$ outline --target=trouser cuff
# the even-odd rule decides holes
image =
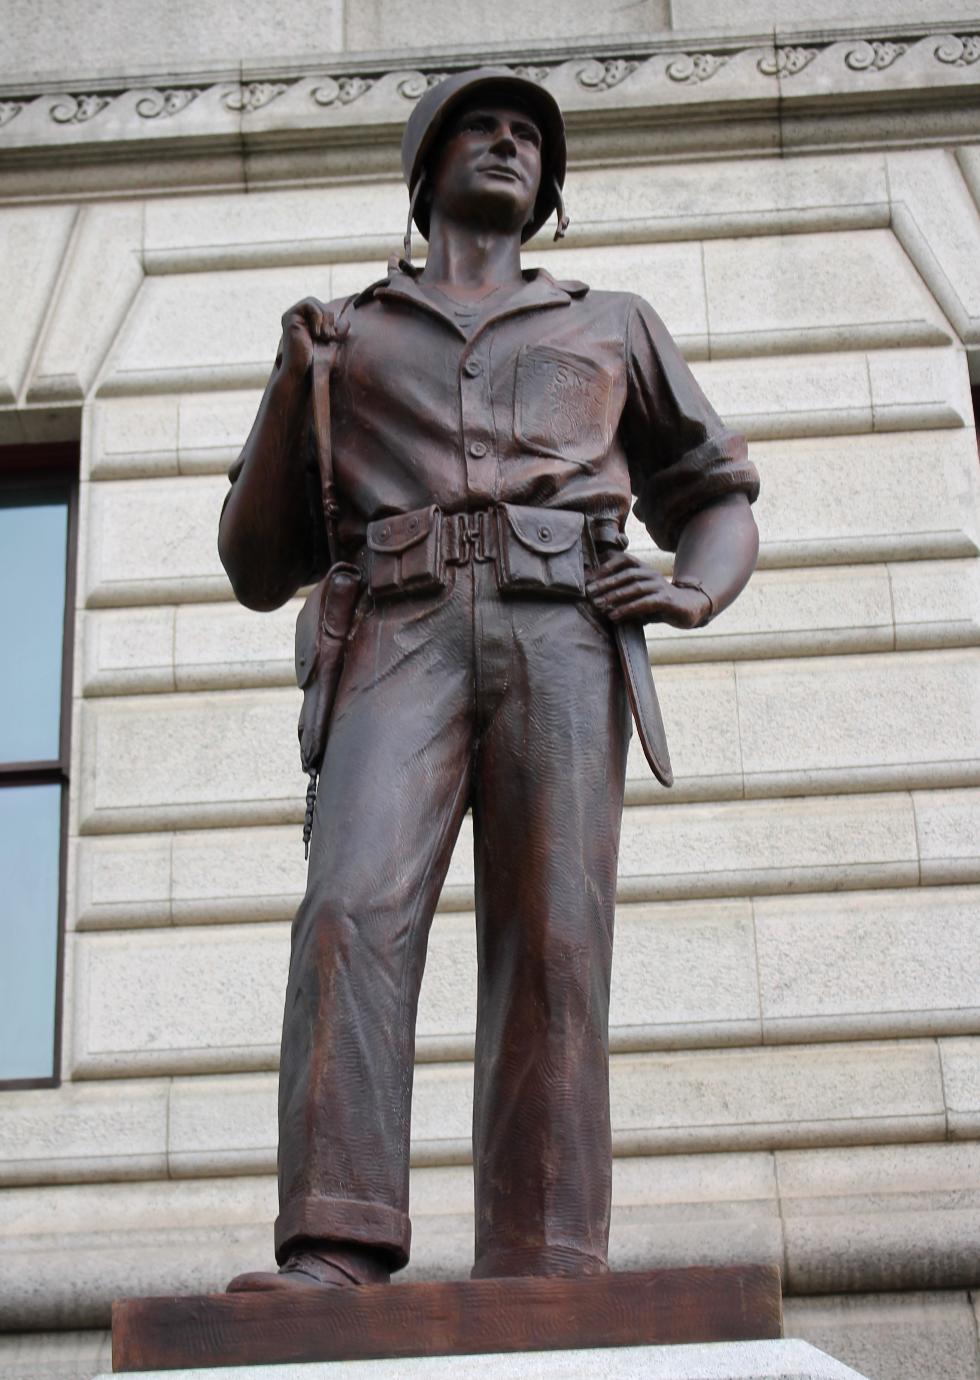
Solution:
[[[535,1275],[571,1276],[603,1274],[608,1272],[608,1263],[605,1257],[601,1257],[569,1247],[552,1245],[540,1247],[522,1247],[491,1250],[481,1254],[470,1273],[473,1279]]]
[[[383,1204],[333,1198],[305,1198],[285,1205],[280,1212],[275,1228],[275,1251],[277,1263],[283,1264],[290,1253],[303,1242],[326,1240],[371,1248],[383,1253],[389,1261],[391,1270],[398,1270],[408,1263],[411,1239],[411,1224],[407,1214]]]

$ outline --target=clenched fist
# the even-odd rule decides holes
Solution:
[[[328,343],[333,340],[342,340],[350,329],[347,320],[339,323],[332,311],[316,298],[308,297],[291,307],[282,317],[282,344],[281,369],[296,379],[303,378],[311,367],[314,344],[318,342]]]

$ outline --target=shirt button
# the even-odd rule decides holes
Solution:
[[[482,366],[476,359],[468,359],[464,364],[463,371],[468,377],[473,378],[479,376],[482,372]]]
[[[477,441],[470,444],[469,449],[470,455],[475,458],[483,458],[487,453],[487,446],[483,442]]]

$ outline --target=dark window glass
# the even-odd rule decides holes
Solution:
[[[0,679],[0,761],[9,763],[58,760],[62,690],[62,646],[64,621],[68,514],[67,494],[9,491],[0,497],[0,642],[7,671]]]
[[[57,1083],[60,1064],[60,999],[68,758],[77,448],[68,444],[0,448],[0,841],[0,1086]]]
[[[62,785],[51,783],[31,785],[0,785],[0,1013],[0,1080],[51,1078],[54,1066],[59,932],[59,869]]]

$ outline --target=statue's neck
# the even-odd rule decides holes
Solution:
[[[520,232],[501,232],[464,225],[445,219],[433,208],[426,264],[420,280],[463,300],[474,300],[506,285],[515,285],[521,282]]]

